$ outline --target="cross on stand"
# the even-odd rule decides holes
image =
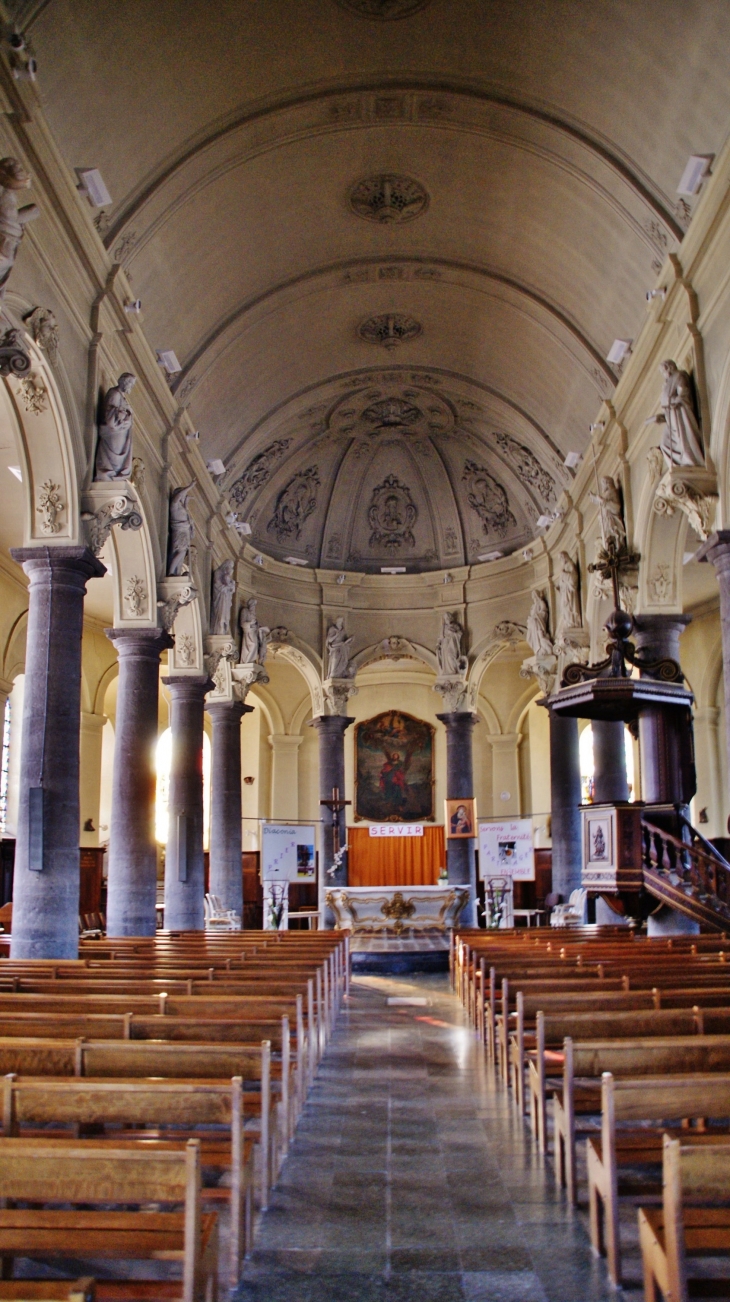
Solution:
[[[332,794],[330,799],[320,799],[320,805],[325,806],[330,809],[333,817],[333,851],[335,855],[339,853],[340,847],[340,832],[338,816],[341,811],[346,807],[351,805],[351,801],[340,798],[340,792],[339,787],[332,787]]]
[[[621,609],[620,598],[619,578],[621,571],[638,565],[640,558],[638,554],[629,552],[626,546],[619,546],[614,537],[609,537],[604,546],[600,549],[596,562],[588,565],[588,571],[598,573],[605,579],[610,579],[612,582],[615,611]]]

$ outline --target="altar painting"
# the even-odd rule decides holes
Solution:
[[[356,731],[356,819],[378,822],[403,822],[429,820],[434,817],[433,800],[434,730],[430,724],[399,711],[390,710],[358,725]]]

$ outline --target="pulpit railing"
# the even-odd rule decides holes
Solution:
[[[722,927],[730,918],[730,868],[727,863],[696,844],[686,841],[644,820],[642,824],[642,856],[646,886],[651,892],[687,913]],[[694,834],[690,824],[685,825]]]

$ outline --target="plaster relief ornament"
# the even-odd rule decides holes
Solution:
[[[509,506],[508,496],[502,485],[483,467],[478,466],[474,461],[466,460],[461,480],[467,488],[467,501],[480,518],[484,532],[487,536],[491,529],[499,538],[504,538],[509,528],[517,525],[517,521]]]
[[[30,204],[18,209],[17,196],[19,191],[29,188],[31,184],[31,177],[19,161],[11,157],[6,157],[0,160],[0,299],[4,298],[6,288],[26,226],[31,221],[36,219],[40,214],[37,204]]]
[[[463,633],[463,629],[456,617],[448,612],[444,612],[442,619],[442,631],[436,646],[439,676],[444,678],[463,677],[466,673],[468,666],[468,661],[461,648]]]
[[[609,476],[602,476],[599,481],[599,493],[589,493],[590,500],[599,505],[602,536],[604,547],[608,548],[613,544],[618,552],[626,546],[627,536],[619,490],[613,478]]]
[[[376,20],[387,21],[400,19],[408,17],[426,7],[430,0],[337,0],[341,7],[361,16]]]
[[[252,460],[244,472],[233,484],[227,494],[232,504],[240,508],[244,505],[248,497],[268,482],[274,465],[281,458],[292,442],[291,438],[276,440],[256,456]]]
[[[102,550],[112,530],[116,526],[135,532],[141,529],[143,522],[142,516],[136,508],[136,502],[122,493],[117,497],[107,500],[95,511],[82,511],[81,516],[84,526],[88,545],[97,557]]]
[[[64,504],[60,495],[60,485],[56,484],[49,480],[40,487],[38,494],[37,511],[41,518],[41,532],[46,535],[57,533],[60,527],[57,523],[57,517],[64,509]]]
[[[132,437],[133,415],[126,398],[137,380],[133,374],[124,372],[119,378],[116,385],[109,389],[104,397],[102,421],[99,425],[94,474],[94,481],[115,480],[128,480],[132,470]]]
[[[179,589],[166,599],[162,598],[157,601],[162,626],[167,633],[171,633],[180,609],[194,601],[197,595],[197,590],[190,585],[179,588]]]
[[[184,633],[176,636],[175,641],[175,658],[182,665],[186,667],[190,667],[195,665],[196,656],[195,647],[195,641],[192,634]]]
[[[554,479],[543,467],[531,450],[508,434],[496,434],[496,442],[512,463],[521,482],[535,489],[545,503],[550,504],[556,501],[556,485]]]
[[[387,552],[394,552],[404,545],[411,548],[415,546],[415,539],[412,529],[418,517],[418,511],[408,487],[399,481],[395,475],[390,475],[373,490],[367,518],[372,531],[369,540],[370,547],[384,548]]]
[[[252,596],[243,606],[240,613],[239,620],[242,633],[242,641],[239,664],[244,665],[258,665],[263,666],[266,658],[270,628],[259,625],[256,615],[257,599]]]
[[[18,392],[22,403],[27,413],[39,415],[48,407],[48,394],[42,376],[35,374],[30,374],[19,379]]]
[[[37,306],[25,315],[23,319],[34,340],[46,353],[52,366],[57,365],[59,338],[59,331],[55,315],[50,309]]]
[[[532,603],[526,626],[526,639],[536,659],[553,656],[553,646],[549,630],[549,609],[547,600],[544,592],[534,590],[532,597]]]
[[[188,496],[193,486],[192,482],[191,484],[173,489],[170,496],[168,558],[167,575],[178,577],[186,573],[191,573],[190,556],[194,527],[187,505]]]
[[[280,492],[276,500],[274,514],[267,526],[268,531],[273,532],[280,543],[293,539],[298,541],[304,524],[315,509],[317,500],[316,491],[320,484],[318,467],[314,466],[295,474]]]
[[[371,317],[362,322],[358,328],[358,336],[366,342],[380,345],[390,352],[401,343],[413,340],[421,334],[423,329],[420,323],[412,317],[402,313],[389,313]]]
[[[653,420],[666,427],[660,444],[667,466],[705,466],[705,461],[702,446],[702,440],[696,408],[692,380],[687,372],[679,369],[673,360],[669,359],[662,362],[659,368],[664,380],[661,397],[662,413]]]
[[[429,198],[426,190],[420,183],[408,177],[394,174],[383,174],[367,178],[359,182],[350,193],[350,206],[358,216],[384,224],[402,223],[421,215],[428,206]]]
[[[558,558],[559,566],[554,585],[558,594],[558,613],[555,637],[556,643],[560,642],[561,636],[570,630],[580,629],[582,625],[579,590],[579,573],[578,568],[566,551],[560,551]]]
[[[31,359],[26,349],[22,333],[13,327],[4,332],[0,339],[0,375],[21,377],[29,372],[31,367]]]
[[[132,575],[126,582],[124,592],[124,602],[131,617],[142,617],[146,613],[148,597],[143,579],[136,575]]]
[[[236,583],[233,572],[235,563],[230,559],[225,559],[213,574],[210,625],[210,631],[212,635],[230,635],[231,608],[236,588]]]
[[[353,669],[349,662],[349,649],[353,641],[352,637],[347,637],[344,627],[344,620],[341,616],[329,627],[326,638],[326,651],[327,655],[326,674],[326,679],[343,679],[353,676]]]

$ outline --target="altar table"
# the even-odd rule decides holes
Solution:
[[[337,927],[353,932],[375,932],[388,936],[401,937],[405,931],[437,931],[442,933],[458,925],[458,920],[469,899],[468,886],[420,886],[338,887],[327,890],[326,903],[334,913]]]

